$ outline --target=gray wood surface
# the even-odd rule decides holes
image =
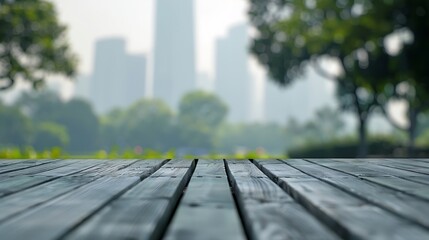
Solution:
[[[176,168],[175,177],[165,176],[150,176],[132,188],[119,198],[115,200],[66,237],[66,239],[155,239],[160,237],[165,229],[167,224],[188,181],[193,168]],[[170,168],[171,165],[167,166],[165,166],[154,173],[163,172],[166,168]]]
[[[229,177],[233,187],[246,226],[252,239],[325,239],[339,239],[336,235],[328,229],[313,216],[309,213],[276,184],[250,162],[233,162],[227,161],[227,166]]]
[[[416,239],[429,239],[429,159],[325,159],[211,160],[207,159],[191,160],[176,159],[172,160],[0,160],[0,239],[209,239]]]
[[[313,177],[309,179],[295,178],[280,178],[280,184],[310,211],[317,216],[344,238],[365,239],[421,239],[428,236],[429,232],[422,227],[416,224],[412,224],[406,219],[401,218],[392,213],[351,194],[324,181]],[[309,165],[301,160],[288,163],[296,169]],[[343,182],[344,178],[338,180]]]
[[[367,180],[358,178],[350,174],[347,174],[318,165],[313,165],[311,170],[303,166],[294,166],[298,169],[304,171],[308,174],[332,184],[346,191],[378,206],[393,212],[407,219],[423,226],[429,228],[429,218],[426,217],[429,215],[429,202],[391,189],[379,184],[369,182]],[[336,176],[338,172],[346,176],[341,175],[337,178],[333,178],[331,177],[327,178],[324,176]]]
[[[65,234],[105,205],[110,201],[121,194],[140,180],[139,176],[134,176],[134,172],[131,172],[131,176],[122,175],[114,178],[105,176],[88,183],[61,196],[31,209],[0,224],[0,235],[6,239],[53,239],[61,236]]]
[[[223,161],[218,160],[214,163],[208,163],[197,164],[195,171],[180,202],[179,206],[166,232],[165,239],[181,239],[185,240],[200,239],[245,239],[246,237],[230,189]]]

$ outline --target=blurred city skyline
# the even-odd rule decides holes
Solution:
[[[146,81],[142,96],[149,97],[153,96],[154,53],[156,6],[154,0],[129,0],[126,4],[113,0],[107,0],[102,3],[94,0],[87,0],[83,4],[83,0],[52,0],[58,11],[60,20],[68,26],[68,35],[73,49],[79,57],[77,84],[55,78],[50,84],[50,87],[61,92],[62,97],[69,98],[75,95],[77,91],[82,91],[81,87],[73,86],[82,84],[84,80],[93,82],[93,75],[96,69],[96,42],[111,39],[123,39],[125,46],[125,51],[131,55],[141,55],[146,57]],[[278,90],[275,84],[267,81],[266,73],[248,52],[247,62],[248,74],[251,81],[247,87],[251,92],[247,103],[250,108],[245,118],[250,122],[274,121],[283,123],[292,116],[301,121],[311,118],[315,110],[326,105],[335,106],[334,86],[327,81],[323,81],[315,74],[309,74],[306,81],[301,81],[285,89]],[[228,38],[231,30],[241,26],[247,26],[247,40],[250,41],[252,31],[249,26],[247,14],[248,2],[244,0],[194,0],[194,18],[195,86],[205,90],[215,90],[216,94],[223,95],[215,89],[216,69],[217,43]],[[285,102],[286,108],[277,109],[279,104],[273,107],[275,101]],[[299,105],[294,107],[291,103],[295,98],[300,98]],[[242,51],[248,51],[248,45],[242,41],[241,45]],[[234,107],[234,103],[230,101],[227,105],[232,106],[235,116],[238,107]],[[271,98],[266,94],[274,94]],[[277,116],[272,116],[277,112]]]

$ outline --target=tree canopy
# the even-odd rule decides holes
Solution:
[[[57,13],[52,2],[44,0],[0,0],[0,90],[5,90],[11,88],[19,80],[23,80],[31,83],[34,88],[41,87],[49,74],[57,74],[69,76],[73,76],[75,72],[77,60],[75,56],[72,52],[66,38],[66,27],[58,22]]]
[[[343,109],[354,112],[359,124],[360,147],[357,155],[363,156],[366,152],[366,127],[369,115],[380,104],[384,105],[393,97],[398,97],[396,90],[399,85],[406,81],[409,86],[417,86],[416,82],[424,83],[427,77],[427,68],[423,66],[424,61],[420,58],[405,57],[415,55],[417,49],[421,47],[424,51],[427,47],[427,18],[429,10],[427,1],[403,1],[331,0],[251,0],[250,17],[258,32],[253,41],[252,50],[262,64],[266,66],[274,80],[287,85],[303,74],[307,66],[311,66],[321,75],[336,82],[338,98]],[[399,39],[402,47],[397,55],[389,51],[389,43],[385,40],[390,36],[399,38],[399,31],[409,31],[414,41]],[[332,60],[339,66],[339,72],[328,71],[325,65],[320,63],[327,59]]]

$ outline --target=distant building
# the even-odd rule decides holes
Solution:
[[[90,99],[93,103],[97,112],[104,113],[117,107],[123,107],[127,106],[138,99],[144,96],[145,89],[146,69],[146,58],[142,55],[128,55],[125,50],[126,44],[124,39],[120,38],[109,38],[97,41],[95,49],[95,57],[93,73],[90,86]]]
[[[124,95],[125,105],[129,105],[142,98],[145,96],[146,83],[147,61],[145,55],[128,55],[127,58],[127,75],[126,94]]]
[[[248,59],[249,55],[247,45],[248,47],[248,40],[247,27],[245,24],[236,26],[231,29],[226,37],[218,40],[216,46],[216,71],[215,92],[227,103],[229,110],[228,119],[233,122],[244,122],[249,121],[250,117],[252,83],[252,79],[250,75],[248,64]]]
[[[188,92],[194,90],[196,85],[195,58],[194,21],[194,0],[156,0],[156,7],[155,47],[154,52],[154,71],[153,75],[154,97],[159,98],[167,102],[171,107],[176,108],[182,96]]]

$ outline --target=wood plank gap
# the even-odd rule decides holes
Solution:
[[[68,229],[58,236],[58,239],[63,239],[68,235],[74,231],[80,226],[86,222],[99,212],[105,207],[107,206],[119,198],[128,191],[138,184],[144,179],[142,176],[138,176],[138,180],[133,183],[132,183],[113,196],[107,201],[102,204],[92,212],[90,213],[86,216],[79,222],[72,226]],[[160,164],[152,166],[153,170],[152,172],[154,172],[159,169],[169,161],[165,160]],[[123,170],[124,170],[129,167],[138,162],[138,160],[135,160],[128,165],[119,168],[118,171]],[[104,177],[100,177],[99,179],[103,178]]]
[[[426,200],[415,197],[406,193],[402,193],[395,190],[376,183],[359,178],[346,172],[342,173],[349,175],[351,177],[342,179],[334,178],[323,178],[309,172],[299,166],[296,166],[290,165],[296,168],[315,178],[325,182],[343,190],[348,193],[366,202],[368,202],[397,216],[400,217],[429,230],[429,221],[427,217],[429,213],[429,202]],[[324,166],[310,160],[303,160],[316,165],[325,171],[343,172],[341,171]],[[364,186],[355,185],[353,186],[353,180]],[[384,197],[377,197],[381,194],[384,194]],[[376,190],[378,194],[375,194]]]
[[[0,177],[2,173],[3,174],[25,169],[34,167],[42,165],[47,164],[54,162],[55,161],[50,161],[32,160],[23,160],[21,161],[20,161],[16,164],[10,165],[0,169]],[[21,165],[24,163],[29,163],[30,161],[30,165],[18,166]]]
[[[244,207],[239,204],[238,197],[236,193],[236,191],[233,186],[233,177],[225,158],[224,160],[223,158],[225,168],[226,170],[227,178],[231,191],[234,201],[234,203],[237,209],[239,217],[241,222],[247,239],[251,240],[255,240],[257,239],[255,235],[254,235],[251,227],[246,220],[244,212]]]
[[[185,182],[186,181],[184,186],[179,197],[178,198],[175,202],[171,212],[167,218],[166,224],[160,226],[154,233],[150,239],[151,240],[159,240],[164,239],[165,235],[166,235],[167,229],[171,224],[174,216],[185,193],[191,179],[195,171],[196,166],[198,163],[198,159],[194,159],[192,164],[191,165],[191,170],[187,177],[186,175],[185,178]]]
[[[140,182],[140,178],[136,176],[114,177],[102,176],[67,193],[61,196],[44,203],[35,208],[29,210],[10,220],[0,225],[0,234],[7,239],[24,239],[28,238],[35,239],[56,239],[61,238],[72,229],[84,222],[91,216],[110,203],[112,199],[116,199],[133,186]],[[124,163],[117,164],[112,160],[112,165],[124,166]],[[128,167],[132,162],[126,164]],[[62,221],[57,221],[58,217]]]
[[[356,178],[369,182],[373,184],[376,184],[384,188],[399,192],[406,195],[411,196],[420,200],[427,201],[429,201],[429,193],[422,193],[408,190],[408,191],[394,185],[387,184],[383,184],[376,180],[378,177],[378,179],[383,178],[395,178],[398,182],[409,183],[406,185],[409,185],[413,187],[421,186],[425,186],[424,184],[417,181],[413,181],[408,178],[404,177],[397,176],[373,177],[359,176],[359,174],[352,173],[339,168],[334,166],[327,165],[321,164],[314,160],[306,159],[305,160],[313,163],[322,167],[332,170],[344,173]]]
[[[399,218],[390,212],[375,206],[370,205],[358,198],[330,184],[313,177],[301,170],[286,163],[290,168],[295,169],[309,178],[292,177],[294,178],[281,178],[278,183],[286,191],[299,203],[305,208],[314,216],[342,238],[347,239],[367,239],[371,238],[384,239],[400,238],[406,236],[410,239],[421,239],[428,236],[427,230],[419,225],[414,224],[406,219]],[[256,165],[266,171],[271,171],[262,165]],[[303,166],[313,163],[296,163]],[[365,226],[359,226],[364,223],[369,225]],[[320,195],[320,199],[316,198]],[[338,197],[341,201],[337,200]],[[298,160],[292,161],[297,162]]]

